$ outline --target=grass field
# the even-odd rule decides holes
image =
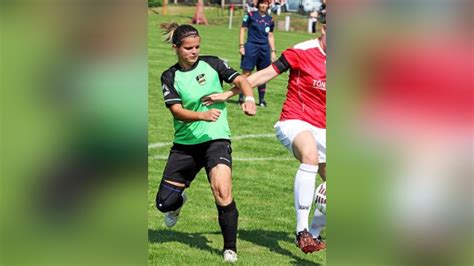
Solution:
[[[278,119],[286,91],[287,74],[269,82],[266,99],[269,107],[258,109],[257,116],[250,118],[243,115],[234,99],[227,104],[232,135],[233,157],[233,192],[240,213],[238,239],[239,265],[325,265],[326,251],[304,255],[294,244],[294,230],[295,224],[293,202],[293,177],[299,164],[274,137],[273,125]],[[222,240],[217,220],[217,213],[212,195],[204,171],[200,173],[187,191],[188,201],[183,208],[178,224],[172,229],[166,228],[163,221],[163,215],[156,210],[154,201],[173,136],[172,117],[164,105],[161,92],[160,77],[162,72],[177,61],[176,56],[169,45],[162,41],[158,24],[166,22],[188,23],[192,14],[193,8],[170,7],[168,16],[149,14],[149,38],[148,42],[149,60],[149,202],[148,215],[149,261],[150,265],[222,264]],[[225,16],[214,10],[205,10],[211,25],[197,27],[202,37],[201,55],[209,54],[225,58],[234,69],[239,69],[240,57],[238,53],[238,17],[232,30],[227,29],[227,22],[219,25],[218,21],[226,21]],[[315,37],[305,33],[276,31],[275,35],[276,47],[279,52],[297,43]],[[250,134],[259,136],[244,137]]]

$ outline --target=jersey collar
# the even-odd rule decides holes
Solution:
[[[323,55],[326,56],[326,53],[322,48],[320,44],[320,43],[319,39],[315,39],[317,48],[318,48]]]
[[[179,71],[183,72],[187,72],[191,71],[195,69],[199,63],[201,57],[199,56],[197,60],[192,66],[192,67],[187,70],[183,69],[179,63],[179,62],[176,64]]]

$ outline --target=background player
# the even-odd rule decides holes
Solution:
[[[258,11],[254,11],[244,15],[239,37],[240,42],[239,45],[240,50],[239,51],[242,57],[241,60],[241,68],[243,71],[243,75],[249,76],[255,67],[259,70],[266,68],[276,59],[276,54],[273,31],[274,29],[274,22],[271,16],[268,15],[269,4],[268,0],[259,0],[257,3],[257,7]],[[262,107],[268,106],[265,99],[266,84],[261,84],[258,88],[259,101],[258,105]],[[245,33],[248,29],[247,41],[244,45]],[[239,98],[239,103],[243,103],[243,95],[241,94]]]

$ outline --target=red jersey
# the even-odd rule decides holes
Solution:
[[[292,48],[285,50],[277,61],[272,64],[274,68],[279,74],[290,69],[290,73],[286,98],[281,112],[280,121],[295,119],[304,121],[319,128],[326,128],[326,54],[320,45],[319,40],[315,39],[297,44]]]

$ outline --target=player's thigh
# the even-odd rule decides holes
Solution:
[[[317,146],[314,138],[311,133],[313,126],[306,122],[299,120],[286,120],[277,122],[274,127],[276,135],[279,141],[301,162],[303,161],[303,155],[305,155],[304,159],[305,163],[307,161],[306,157],[312,157],[314,163],[314,157],[317,157]],[[299,139],[296,144],[294,144],[295,140],[298,135]],[[306,132],[302,135],[299,135],[304,132]]]
[[[315,140],[316,140],[318,152],[319,159],[319,163],[325,163],[326,161],[326,129],[319,128],[315,127],[312,128],[312,133]]]
[[[316,141],[311,131],[305,130],[297,134],[293,141],[292,146],[295,157],[302,163],[314,165],[318,165],[319,159]]]
[[[216,198],[216,200],[219,198],[225,200],[231,198],[232,188],[232,155],[231,157],[232,150],[231,146],[230,141],[226,140],[218,140],[210,143],[207,149],[206,154],[206,170],[211,187]]]
[[[254,45],[250,43],[246,43],[245,46],[245,55],[241,57],[241,69],[251,71],[254,69],[257,63],[258,57],[258,50],[255,45]]]
[[[232,193],[232,177],[231,179],[232,172],[231,168],[227,165],[223,164],[218,164],[212,168],[209,172],[209,179],[211,187],[213,192],[217,193],[219,197],[230,197]]]
[[[199,163],[199,159],[197,155],[192,151],[190,147],[185,147],[182,145],[175,144],[171,149],[168,160],[163,172],[163,180],[172,184],[176,185],[181,186],[181,184],[188,187],[194,179],[199,171],[202,167]]]
[[[231,174],[232,176],[231,168],[227,165],[223,164],[219,164],[210,169],[208,176],[209,178],[212,192],[216,203],[221,206],[225,206],[229,205],[232,201],[233,197],[232,196],[232,181]]]
[[[271,63],[271,51],[270,47],[268,47],[264,46],[260,48],[260,51],[258,55],[257,66],[256,64],[257,70],[266,69]]]

